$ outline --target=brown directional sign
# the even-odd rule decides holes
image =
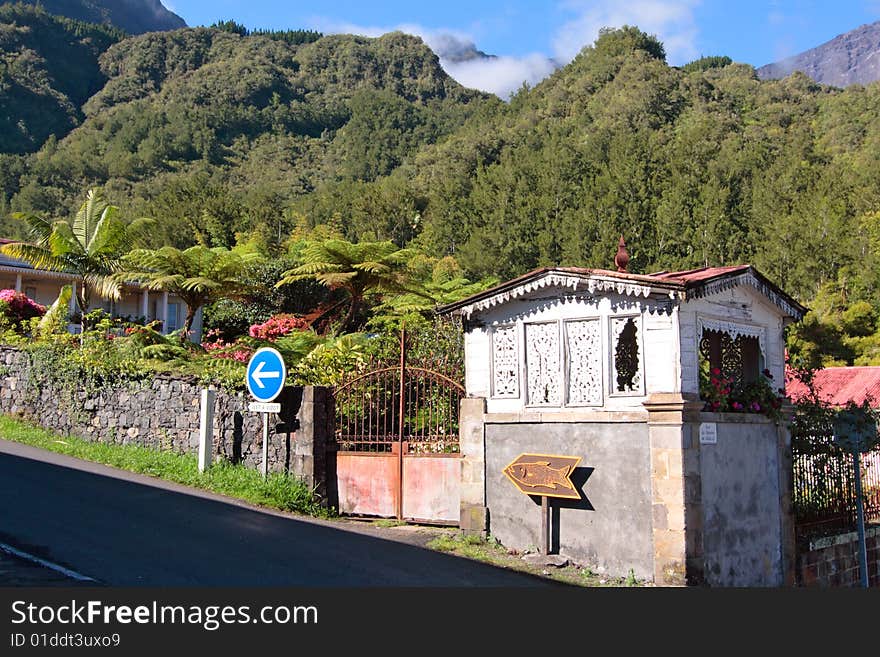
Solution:
[[[576,499],[581,497],[570,478],[581,457],[523,453],[503,469],[504,474],[514,483],[521,492],[532,495]]]

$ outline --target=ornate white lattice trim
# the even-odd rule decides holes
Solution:
[[[560,406],[562,402],[562,374],[559,337],[559,322],[549,322],[547,323],[525,323],[526,374],[528,398],[527,404],[537,406]]]
[[[483,311],[541,289],[549,287],[571,288],[573,290],[584,289],[592,294],[596,292],[615,292],[623,295],[648,298],[652,291],[652,286],[642,284],[597,277],[583,277],[553,273],[549,273],[539,278],[462,307],[460,312],[468,318],[475,312]]]
[[[603,405],[602,366],[602,355],[601,322],[599,318],[568,320],[564,322],[568,359],[567,403],[571,405]]]
[[[804,315],[803,310],[792,305],[785,298],[756,276],[750,270],[739,275],[708,283],[688,293],[688,298],[699,298],[718,293],[740,286],[746,285],[752,287],[768,298],[771,302],[788,315],[798,320],[802,319]]]
[[[499,326],[492,329],[492,396],[500,398],[519,398],[519,370],[520,364],[518,351],[516,326]]]
[[[766,362],[767,355],[766,352],[766,331],[765,327],[753,325],[742,324],[728,320],[720,320],[697,316],[697,339],[700,340],[704,330],[709,330],[727,333],[734,340],[740,336],[754,337],[758,339],[760,350]]]

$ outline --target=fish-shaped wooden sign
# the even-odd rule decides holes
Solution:
[[[504,468],[503,472],[517,487],[521,492],[531,495],[576,499],[580,499],[580,495],[570,477],[582,457],[523,453],[519,455],[516,459]]]

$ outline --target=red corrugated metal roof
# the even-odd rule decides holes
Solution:
[[[679,283],[683,284],[703,282],[719,277],[735,273],[743,272],[749,269],[749,265],[739,265],[719,267],[707,267],[675,272],[662,272],[651,274],[650,277]]]
[[[874,407],[880,406],[880,366],[857,366],[855,367],[830,367],[819,370],[815,373],[814,382],[821,401],[835,407],[843,407],[850,401],[860,404],[868,399]],[[807,387],[792,376],[790,372],[786,372],[786,393],[795,403],[807,394]]]

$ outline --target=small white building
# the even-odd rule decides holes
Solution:
[[[121,300],[116,301],[93,296],[90,310],[102,309],[112,316],[146,323],[157,319],[162,321],[161,333],[168,334],[182,327],[186,314],[186,304],[174,294],[163,292],[151,292],[139,286],[129,285],[124,288]],[[72,273],[38,269],[19,259],[0,254],[0,289],[13,289],[23,293],[31,299],[42,305],[49,305],[57,299],[61,288],[67,285],[78,286],[78,277]],[[202,309],[198,310],[194,318],[190,339],[195,342],[201,342],[202,324]],[[71,300],[71,312],[75,307],[75,294]],[[12,240],[0,239],[0,244],[8,243]]]
[[[653,579],[658,584],[778,585],[790,580],[793,572],[793,528],[791,524],[787,456],[791,447],[787,425],[756,413],[708,413],[700,399],[700,364],[737,380],[754,381],[766,369],[781,389],[784,379],[784,326],[801,319],[807,310],[748,264],[639,275],[628,272],[566,267],[542,268],[440,309],[441,314],[459,314],[464,322],[466,393],[460,420],[463,462],[461,524],[464,529],[488,531],[510,547],[533,550],[541,544],[537,496],[522,495],[504,476],[503,469],[521,453],[581,456],[580,502],[553,501],[554,549],[578,562],[590,562],[609,573]]]
[[[801,318],[806,310],[748,265],[640,275],[584,268],[543,268],[441,309],[461,314],[465,323],[466,389],[469,396],[486,397],[488,413],[540,411],[544,413],[643,410],[642,403],[653,393],[699,393],[698,353],[720,369],[754,379],[766,368],[781,387],[784,377],[784,326]]]

